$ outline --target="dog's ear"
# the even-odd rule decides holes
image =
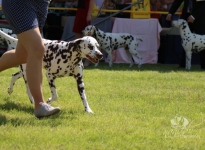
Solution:
[[[68,46],[70,47],[67,49],[71,49],[73,46],[73,51],[78,51],[80,48],[80,44],[84,41],[82,39],[78,39],[74,41],[71,41]]]
[[[187,23],[184,19],[184,21],[182,21],[181,26],[182,24],[182,29],[185,29],[187,27]]]
[[[100,30],[96,27],[94,27],[95,31],[99,31]]]
[[[78,45],[81,43],[82,43],[83,40],[81,39],[77,39],[79,40],[75,41],[75,44]]]

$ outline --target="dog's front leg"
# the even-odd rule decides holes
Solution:
[[[74,76],[75,80],[76,79],[78,91],[82,100],[85,110],[87,113],[93,113],[93,112],[89,106],[89,104],[88,104],[85,92],[83,78],[82,80],[82,76]]]
[[[26,87],[26,91],[31,103],[34,104],[34,99],[30,91],[27,80],[26,71],[26,64],[22,64],[21,66],[20,64],[20,69],[25,83]]]
[[[13,87],[16,81],[17,80],[22,77],[22,72],[20,71],[14,74],[12,74],[12,79],[11,77],[10,85],[7,92],[8,92],[9,96],[13,91]]]
[[[56,77],[55,79],[55,77],[48,73],[46,73],[46,75],[51,92],[52,96],[53,97],[48,98],[47,103],[50,104],[54,101],[57,100],[58,96],[56,89],[55,82]]]
[[[97,67],[99,63],[99,62],[94,65],[96,67]]]
[[[26,91],[31,103],[34,104],[34,99],[30,91],[27,80],[26,72],[23,73],[23,77],[26,87]]]
[[[112,50],[111,49],[107,51],[108,55],[109,65],[109,67],[112,67]]]
[[[191,69],[191,61],[192,53],[190,52],[186,52],[186,69],[189,70]]]

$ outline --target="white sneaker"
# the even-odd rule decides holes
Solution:
[[[60,112],[60,108],[58,107],[53,107],[46,103],[39,102],[41,103],[38,103],[42,106],[38,109],[36,110],[34,110],[34,115],[38,118],[47,117],[53,115],[54,115]]]

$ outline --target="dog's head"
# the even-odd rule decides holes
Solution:
[[[187,21],[186,21],[183,19],[180,19],[172,21],[172,26],[179,28],[182,27],[184,28],[185,27],[188,25]]]
[[[100,51],[99,49],[99,45],[95,38],[94,38],[90,36],[85,36],[82,38],[80,38],[75,41],[79,41],[79,47],[81,51],[81,57],[86,58],[90,61],[94,63],[98,63],[101,58],[102,60],[103,55]]]
[[[86,26],[84,30],[82,31],[85,37],[86,36],[94,36],[95,35],[96,27],[92,25],[88,25],[90,26]]]

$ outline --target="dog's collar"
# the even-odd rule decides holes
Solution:
[[[179,25],[179,28],[183,27],[181,28],[184,29],[186,28],[188,24],[186,26],[186,23],[182,22],[183,23]]]

